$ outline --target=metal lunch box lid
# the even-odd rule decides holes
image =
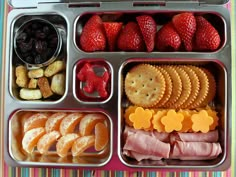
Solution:
[[[145,3],[152,2],[158,3],[158,2],[162,3],[162,4],[166,2],[170,3],[172,2],[174,3],[179,2],[183,2],[185,3],[189,1],[189,2],[193,3],[217,5],[221,5],[225,4],[229,2],[229,0],[89,0],[91,1],[85,0],[24,0],[24,3],[22,3],[22,0],[8,0],[9,5],[13,7],[14,8],[34,8],[38,6],[38,4],[49,3],[66,3],[70,4],[82,3],[87,2],[85,3],[94,2],[119,2],[126,1],[141,2]]]

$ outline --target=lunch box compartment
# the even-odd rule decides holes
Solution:
[[[11,54],[9,59],[10,61],[10,70],[11,76],[9,84],[9,88],[12,95],[16,100],[25,101],[39,101],[54,102],[60,100],[64,96],[66,85],[66,75],[67,53],[67,24],[65,20],[62,16],[54,14],[43,15],[27,14],[28,15],[23,15],[19,17],[13,22],[12,27],[12,44],[15,37],[16,33],[19,33],[19,28],[30,26],[29,28],[31,32],[26,39],[26,43],[28,42],[29,38],[33,38],[32,48],[37,48],[41,47],[36,44],[41,39],[34,37],[39,32],[37,31],[39,27],[36,26],[36,30],[28,24],[36,24],[38,23],[33,21],[41,20],[47,24],[47,20],[57,30],[59,35],[57,40],[59,41],[61,38],[61,47],[58,48],[58,55],[57,55],[49,60],[53,60],[43,64],[25,64],[17,55],[12,45],[11,48]],[[28,89],[31,80],[29,77],[28,73],[34,70],[38,70],[41,69],[44,71],[40,71],[38,77],[36,72],[34,76],[29,76],[31,77],[35,77],[36,81],[39,77],[46,77],[48,81],[51,88],[54,87],[50,84],[52,84],[53,76],[56,77],[53,79],[59,78],[54,75],[59,74],[59,73],[63,75],[62,81],[59,82],[64,84],[61,84],[55,87],[63,87],[64,89],[58,93],[54,92],[53,94],[49,87],[51,93],[49,97],[44,97],[32,99],[22,98],[20,95],[20,89],[24,88]],[[54,35],[55,37],[51,39],[48,35],[46,47],[46,52],[52,48],[53,43],[51,44],[56,36],[54,34],[51,34],[52,38]],[[56,65],[48,72],[50,75],[47,75],[45,72],[47,67],[57,61],[61,61],[60,66]],[[23,87],[16,82],[17,78],[16,75],[18,75],[20,81],[27,79],[27,81],[22,81],[28,84]],[[27,73],[22,75],[22,70],[16,73],[16,68],[23,65]],[[29,88],[31,91],[35,89],[39,90],[39,86],[37,85],[37,80],[35,84],[35,85]],[[27,90],[25,94],[37,94],[35,93],[31,93]],[[42,44],[46,39],[42,39]],[[49,72],[55,72],[51,75]],[[59,69],[58,72],[52,70],[56,70]],[[43,51],[42,55],[45,53]]]
[[[66,167],[81,166],[87,166],[94,167],[103,166],[108,163],[112,155],[112,142],[113,128],[111,119],[105,112],[96,110],[60,110],[36,109],[34,110],[24,109],[14,111],[9,119],[8,137],[9,135],[8,146],[8,150],[11,157],[13,159],[19,164],[22,165],[26,164],[29,165],[39,165],[43,163],[48,166],[62,166]],[[60,123],[68,116],[74,113],[82,113],[83,117],[87,116],[86,119],[91,119],[92,122],[96,116],[97,119],[96,124],[89,124],[88,120],[85,128],[87,125],[91,126],[91,134],[82,135],[78,132],[80,132],[80,122],[76,122],[74,130],[73,128],[67,133],[65,135],[72,133],[78,134],[78,138],[83,137],[90,136],[95,136],[95,127],[98,122],[104,124],[108,132],[108,141],[106,146],[102,150],[96,151],[94,148],[95,145],[89,146],[78,156],[72,156],[71,148],[69,148],[67,155],[63,157],[59,156],[57,152],[56,144],[60,139],[63,135],[62,134],[61,127],[55,131],[60,131],[60,137],[53,143],[50,146],[47,153],[41,153],[37,148],[37,144],[40,140],[36,140],[36,144],[32,153],[28,153],[24,150],[23,146],[24,136],[26,136],[26,133],[33,129],[30,129],[24,132],[24,130],[27,127],[26,123],[28,118],[32,118],[32,116],[39,114],[47,115],[47,118],[54,114],[58,114],[59,113],[66,113],[66,116],[63,117]],[[51,133],[48,131],[50,129],[49,124],[45,123],[45,125],[40,128],[45,128],[46,134]],[[37,125],[32,125],[28,126],[34,129],[37,128]],[[103,131],[98,133],[102,133],[104,137],[105,136]],[[83,129],[87,132],[89,129]],[[38,122],[34,119],[35,123]],[[47,144],[47,141],[44,142]],[[83,143],[86,144],[86,141]],[[73,140],[76,141],[77,139]]]
[[[75,24],[74,40],[78,50],[81,50],[85,52],[81,47],[80,37],[84,28],[86,24],[92,16],[97,15],[101,18],[102,22],[115,22],[122,23],[123,28],[127,23],[132,22],[137,22],[137,17],[144,15],[149,15],[153,18],[156,23],[157,27],[157,32],[166,24],[172,21],[173,17],[178,14],[183,13],[182,11],[173,11],[171,12],[162,10],[140,11],[136,10],[135,12],[131,10],[127,12],[120,11],[116,12],[111,11],[111,12],[88,13],[86,13],[81,15],[76,19]],[[182,42],[181,46],[178,50],[168,49],[165,51],[170,52],[202,52],[206,53],[219,52],[225,45],[227,37],[226,29],[225,20],[219,13],[211,12],[187,11],[192,12],[194,16],[203,16],[218,32],[220,36],[221,41],[219,47],[215,50],[212,51],[208,50],[199,50],[195,48],[191,51],[186,51]],[[106,38],[106,46],[103,50],[87,51],[88,53],[95,52],[121,52],[124,50],[119,49],[117,45],[119,36],[122,30],[119,32],[115,43],[115,47],[114,51],[109,51],[108,42]],[[166,52],[157,49],[157,44],[159,41],[155,38],[155,46],[152,52]],[[137,51],[127,50],[127,52],[147,52],[147,48]],[[103,33],[106,35],[102,25]],[[192,40],[195,41],[195,39]]]
[[[228,85],[227,70],[224,65],[224,64],[216,60],[211,59],[207,60],[195,59],[187,59],[183,60],[156,58],[152,59],[142,58],[132,58],[126,60],[122,65],[120,69],[119,78],[119,90],[120,88],[119,96],[119,116],[118,139],[119,143],[118,152],[120,159],[126,166],[132,167],[163,168],[161,167],[174,168],[194,168],[198,167],[205,168],[216,167],[223,164],[226,160],[228,153],[227,149],[228,143],[227,139],[228,133],[228,124],[227,122],[229,118],[229,108],[227,107],[228,97],[227,89]],[[195,66],[206,69],[212,73],[215,79],[216,83],[216,93],[213,101],[209,103],[209,106],[214,108],[218,114],[219,119],[218,123],[219,141],[222,149],[222,153],[218,157],[211,160],[183,160],[173,159],[151,160],[144,160],[138,161],[123,154],[123,149],[125,142],[123,133],[125,125],[126,125],[124,116],[126,108],[133,104],[129,101],[126,95],[124,88],[124,82],[126,75],[130,69],[140,64],[150,64],[154,66],[158,66],[169,65],[178,67],[178,65]],[[163,108],[154,108],[158,110],[164,109]],[[166,109],[175,109],[173,108],[165,108]],[[185,110],[190,110],[188,109],[182,109]]]

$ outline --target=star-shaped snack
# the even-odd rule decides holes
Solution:
[[[151,123],[152,115],[153,115],[152,111],[151,111],[147,109],[144,110],[142,107],[137,107],[135,110],[135,112],[130,114],[129,118],[132,123],[133,121],[133,127],[136,129],[147,129],[151,127]]]
[[[180,131],[182,128],[182,121],[184,120],[184,116],[180,113],[176,113],[176,111],[171,109],[171,110],[168,111],[166,116],[162,117],[161,122],[164,126],[165,127],[165,131],[169,133],[173,131]]]
[[[191,117],[192,123],[193,121],[192,130],[195,132],[200,132],[198,131],[205,133],[209,132],[210,128],[210,127],[213,123],[213,118],[210,116],[208,114],[206,110],[201,110],[199,113],[195,114],[194,113]]]

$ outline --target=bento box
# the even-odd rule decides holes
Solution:
[[[230,167],[231,155],[231,104],[232,100],[231,75],[231,53],[230,16],[228,10],[223,6],[227,1],[160,1],[52,1],[30,1],[23,4],[18,0],[8,1],[13,8],[8,16],[6,57],[3,63],[2,86],[3,104],[1,112],[4,124],[4,159],[10,166],[33,166],[69,168],[102,168],[114,164],[124,169],[137,169],[141,168],[159,170],[163,169],[224,170]]]

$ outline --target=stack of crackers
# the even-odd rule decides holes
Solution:
[[[205,106],[212,101],[215,95],[216,91],[216,84],[214,76],[206,68],[189,65],[159,65],[159,66],[148,64],[140,64],[135,66],[126,74],[125,81],[125,92],[129,100],[132,104],[146,108],[153,108],[151,107],[160,108],[189,109],[192,109]]]

